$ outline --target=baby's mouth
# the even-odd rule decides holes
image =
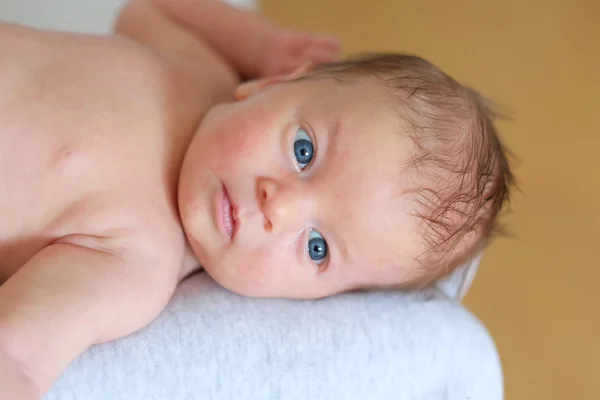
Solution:
[[[235,232],[236,224],[235,208],[231,200],[226,188],[223,184],[223,196],[221,205],[222,209],[222,213],[223,226],[227,235],[232,240]]]

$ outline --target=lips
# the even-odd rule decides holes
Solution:
[[[232,202],[226,189],[223,185],[221,200],[220,201],[220,211],[218,214],[220,217],[220,226],[225,235],[232,240],[235,233],[236,225],[235,207]]]

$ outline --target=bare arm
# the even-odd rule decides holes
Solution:
[[[183,25],[208,41],[214,49],[221,53],[239,72],[244,78],[254,78],[262,75],[260,60],[270,43],[280,30],[276,25],[259,14],[238,9],[227,4],[220,0],[150,0]]]
[[[181,31],[185,31],[203,45],[209,46],[218,58],[230,68],[234,69],[242,80],[290,73],[307,64],[318,64],[338,60],[340,46],[337,39],[327,35],[317,35],[304,32],[282,29],[261,15],[232,7],[219,0],[130,0],[131,8],[143,9],[152,6],[159,10],[162,15]],[[144,25],[156,29],[156,24],[149,24],[147,19]],[[175,48],[182,45],[174,41],[170,44]]]
[[[136,259],[67,243],[56,243],[39,252],[0,288],[0,363],[0,367],[14,372],[0,375],[0,398],[17,398],[9,391],[34,392],[38,396],[46,392],[70,362],[91,345],[115,339],[137,330],[149,323],[165,306],[175,287],[177,279],[177,268],[157,268],[150,264],[150,260]]]
[[[114,27],[117,34],[128,37],[147,47],[157,50],[167,57],[174,57],[182,62],[178,64],[183,73],[187,72],[193,82],[198,83],[204,90],[211,93],[212,102],[227,101],[232,100],[235,89],[239,82],[238,76],[233,66],[224,58],[210,47],[203,39],[187,28],[177,22],[156,5],[153,0],[130,0],[120,12]]]

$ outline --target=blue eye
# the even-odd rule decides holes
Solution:
[[[328,246],[326,241],[320,233],[314,230],[310,230],[309,236],[308,247],[308,254],[311,260],[318,264],[319,264],[327,257],[328,251]]]
[[[299,128],[294,139],[294,155],[301,171],[309,165],[312,160],[314,156],[314,147],[310,137],[304,129]]]

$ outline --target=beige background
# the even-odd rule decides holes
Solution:
[[[345,53],[381,50],[413,52],[432,60],[456,78],[475,87],[511,111],[514,121],[500,124],[506,143],[519,158],[514,167],[523,192],[514,195],[513,212],[505,219],[515,238],[498,240],[487,252],[481,270],[466,301],[467,306],[485,323],[496,340],[504,366],[507,399],[600,399],[600,262],[597,254],[600,247],[600,2],[595,0],[502,1],[388,0],[262,0],[264,11],[283,25],[315,31],[328,31],[342,37]]]

